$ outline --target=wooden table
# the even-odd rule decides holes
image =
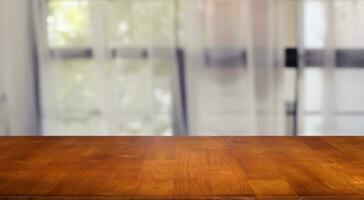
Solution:
[[[90,197],[98,199],[123,199],[127,197],[144,199],[148,197],[163,198],[179,197],[208,199],[213,197],[222,198],[235,197],[232,199],[280,199],[299,200],[336,199],[364,199],[364,137],[0,137],[0,199],[39,199],[46,197],[53,199],[82,199]]]

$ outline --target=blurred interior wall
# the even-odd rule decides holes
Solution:
[[[10,135],[25,134],[34,134],[38,132],[38,122],[36,100],[36,88],[34,80],[35,70],[35,61],[34,35],[32,29],[32,24],[31,1],[27,0],[1,0],[0,3],[0,87],[1,100],[0,117],[0,128],[5,129],[0,131]]]

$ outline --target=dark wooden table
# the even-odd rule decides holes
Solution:
[[[233,199],[288,199],[293,200],[340,199],[364,199],[364,137],[0,137],[0,199],[39,199],[47,197],[51,199],[82,199],[86,198],[107,199],[139,198],[144,199],[148,197],[161,198],[223,198],[234,197]]]

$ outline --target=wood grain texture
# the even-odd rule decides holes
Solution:
[[[270,199],[293,200],[314,200],[323,199],[334,200],[351,199],[364,200],[364,137],[0,137],[0,199],[83,199],[87,198],[100,199],[142,199],[149,198],[160,199],[187,198],[202,199],[229,199],[266,200]]]

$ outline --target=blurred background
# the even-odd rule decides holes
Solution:
[[[0,0],[0,135],[228,135],[364,135],[364,0]]]

